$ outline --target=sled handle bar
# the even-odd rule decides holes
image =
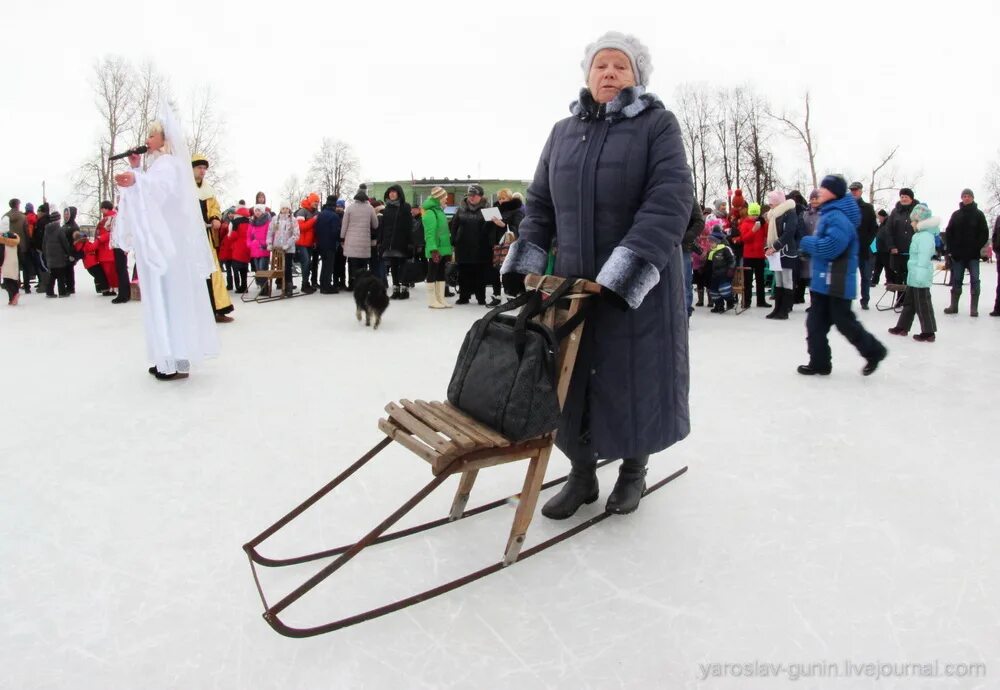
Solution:
[[[583,279],[562,278],[558,276],[550,275],[529,274],[525,276],[525,287],[529,290],[538,290],[547,293],[551,293],[567,280],[575,280],[575,285],[570,289],[570,294],[599,295],[602,289],[601,285],[595,282]]]

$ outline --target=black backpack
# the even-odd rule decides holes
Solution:
[[[466,335],[448,389],[448,400],[456,407],[516,443],[554,431],[558,427],[561,412],[556,389],[556,356],[560,341],[575,329],[584,316],[582,311],[554,331],[532,320],[554,305],[568,293],[574,281],[566,280],[546,300],[540,291],[527,292],[501,306],[497,307],[475,323]],[[521,312],[515,317],[504,313],[521,307]]]

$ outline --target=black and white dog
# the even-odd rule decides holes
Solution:
[[[375,330],[380,326],[382,316],[389,304],[389,299],[384,285],[380,279],[368,271],[363,271],[354,276],[354,296],[356,307],[356,318],[360,322],[364,313],[366,326],[372,326]],[[374,324],[371,322],[374,317]]]

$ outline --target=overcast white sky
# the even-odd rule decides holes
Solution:
[[[609,28],[637,34],[650,47],[654,68],[650,87],[670,106],[678,83],[700,80],[718,86],[752,85],[778,106],[797,107],[806,88],[812,91],[820,170],[861,177],[890,145],[900,144],[900,168],[924,174],[914,190],[938,215],[951,213],[964,186],[975,188],[981,206],[988,206],[983,180],[988,162],[1000,155],[998,76],[1000,72],[999,11],[992,2],[935,3],[903,2],[834,3],[724,2],[671,4],[656,2],[349,3],[239,0],[183,0],[168,3],[42,0],[5,6],[0,108],[0,197],[39,202],[44,178],[52,201],[72,201],[71,171],[92,149],[99,122],[90,87],[93,62],[112,52],[138,62],[151,58],[182,98],[199,83],[213,85],[227,123],[225,146],[233,176],[226,202],[264,190],[273,200],[291,172],[305,176],[312,153],[325,135],[346,140],[357,149],[366,179],[421,177],[530,177],[551,124],[564,117],[583,80],[579,66],[584,46]],[[799,147],[784,143],[779,150],[779,169],[786,177],[807,166]]]

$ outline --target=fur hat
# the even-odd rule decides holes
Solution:
[[[196,167],[200,166],[209,167],[209,163],[207,157],[203,154],[199,153],[195,153],[192,157],[192,167]]]
[[[932,217],[932,213],[928,206],[924,203],[920,203],[915,205],[910,214],[910,219],[911,223],[922,221]]]
[[[440,202],[442,202],[447,198],[448,194],[447,190],[439,186],[435,186],[431,191],[430,196]]]
[[[630,62],[637,84],[645,87],[653,70],[648,48],[639,41],[635,36],[614,31],[609,31],[603,35],[596,41],[586,47],[584,60],[581,64],[584,77],[584,83],[587,83],[594,58],[601,50],[608,49],[618,50],[626,55]]]
[[[845,196],[847,192],[847,184],[843,176],[835,174],[831,174],[826,176],[825,176],[821,182],[820,187],[826,189],[832,193],[835,197],[839,199]]]
[[[749,216],[759,216],[761,213],[761,208],[760,204],[756,203],[750,203],[748,207],[747,212]]]

